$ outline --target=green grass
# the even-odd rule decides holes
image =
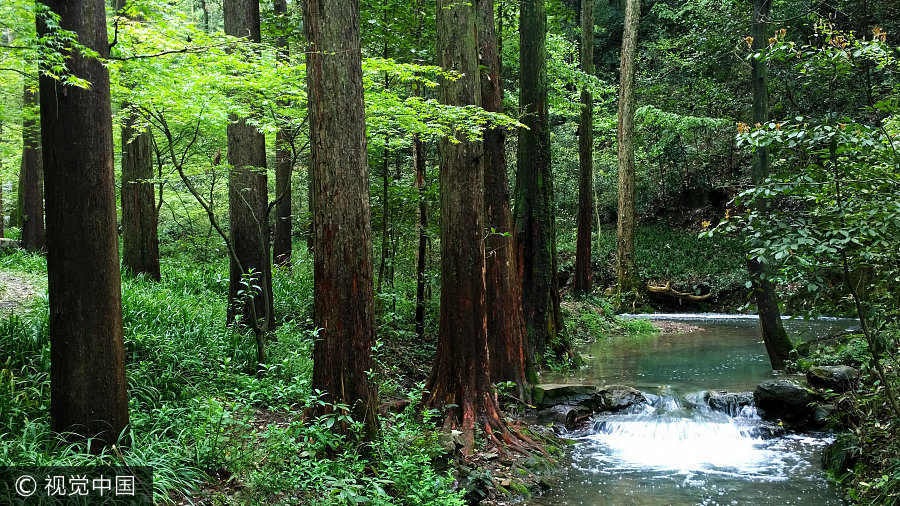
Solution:
[[[682,291],[701,289],[712,292],[714,297],[729,296],[736,292],[742,297],[746,290],[744,284],[747,279],[746,266],[740,240],[728,237],[700,238],[699,231],[684,230],[657,223],[639,226],[635,233],[635,254],[638,276],[643,280],[655,283],[664,283],[670,281]],[[595,269],[595,284],[601,287],[613,286],[615,277],[616,229],[603,228],[595,237],[592,249],[592,256]],[[574,230],[560,235],[558,245],[562,266],[574,263],[575,241]]]
[[[648,320],[628,318],[622,318],[616,315],[615,309],[610,299],[593,294],[566,299],[561,305],[561,309],[566,325],[566,330],[572,338],[574,344],[585,344],[595,342],[611,335],[626,335],[635,336],[658,333],[659,329]]]
[[[17,314],[0,317],[0,465],[72,465],[114,463],[154,466],[156,502],[172,502],[182,496],[197,497],[200,489],[224,502],[252,504],[263,503],[353,504],[365,497],[369,504],[462,504],[459,495],[452,491],[452,480],[442,463],[444,452],[428,412],[423,416],[414,401],[408,411],[383,418],[383,433],[365,453],[355,435],[339,436],[331,430],[333,418],[300,419],[304,408],[317,400],[310,391],[312,335],[308,321],[312,289],[311,266],[304,251],[298,251],[294,270],[276,272],[273,286],[281,326],[269,346],[269,364],[264,376],[251,375],[256,354],[252,337],[224,326],[228,263],[221,257],[203,263],[183,254],[162,259],[163,282],[155,283],[140,277],[123,277],[123,315],[131,422],[129,447],[97,456],[86,454],[84,446],[64,442],[49,429],[49,348],[47,298],[41,294]],[[40,279],[47,273],[42,256],[15,252],[0,258],[0,268]],[[410,392],[411,399],[420,399],[420,393]]]

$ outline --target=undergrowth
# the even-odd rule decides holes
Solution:
[[[126,436],[130,443],[90,456],[83,445],[68,443],[51,431],[49,416],[50,351],[47,297],[41,294],[17,314],[2,315],[0,325],[0,465],[88,465],[111,464],[154,467],[155,501],[163,503],[205,497],[220,501],[253,504],[268,503],[355,504],[363,500],[370,504],[462,504],[459,493],[453,491],[452,479],[442,462],[444,452],[429,414],[412,401],[407,411],[382,417],[382,433],[366,452],[355,434],[341,436],[331,430],[334,418],[301,419],[302,410],[319,399],[310,391],[312,331],[309,321],[309,303],[312,299],[311,265],[303,251],[297,253],[294,270],[276,272],[274,287],[281,323],[269,345],[269,363],[263,376],[252,375],[255,353],[252,337],[226,326],[227,264],[222,257],[205,263],[175,255],[162,259],[163,282],[155,283],[140,277],[123,277],[123,314],[131,423]],[[0,259],[0,268],[39,276],[47,274],[43,256],[15,252]],[[421,398],[421,392],[409,392],[411,401]]]
[[[847,365],[858,368],[862,374],[855,390],[841,394],[826,392],[826,402],[836,407],[831,419],[832,428],[838,431],[836,442],[824,452],[823,464],[830,478],[839,484],[850,501],[861,504],[900,504],[900,439],[896,438],[900,430],[900,423],[888,405],[885,390],[871,366],[871,354],[863,336],[851,332],[836,336],[806,350],[792,362],[792,371],[804,372],[815,365]],[[896,390],[900,383],[900,374],[894,353],[881,360],[888,378]],[[895,327],[888,340],[895,348],[900,334]]]

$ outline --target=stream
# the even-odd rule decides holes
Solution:
[[[625,384],[650,394],[653,402],[631,412],[593,416],[587,428],[566,434],[575,441],[570,464],[561,474],[561,485],[544,496],[528,502],[535,505],[800,505],[809,506],[842,504],[834,487],[827,481],[820,465],[822,449],[833,440],[825,433],[788,434],[769,438],[754,406],[731,406],[727,413],[710,409],[703,400],[703,391],[726,390],[733,392],[752,391],[759,382],[774,377],[754,317],[722,315],[654,315],[650,317],[695,326],[668,334],[606,338],[581,350],[588,363],[573,375],[543,374],[541,381],[547,383]],[[793,339],[807,339],[855,325],[851,320],[786,321],[785,325]]]

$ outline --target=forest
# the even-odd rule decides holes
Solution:
[[[0,503],[18,504],[603,505],[650,504],[900,504],[900,0],[4,0],[0,5]]]

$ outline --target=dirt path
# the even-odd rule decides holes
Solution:
[[[0,313],[11,312],[37,295],[37,290],[33,281],[21,276],[0,270]]]

